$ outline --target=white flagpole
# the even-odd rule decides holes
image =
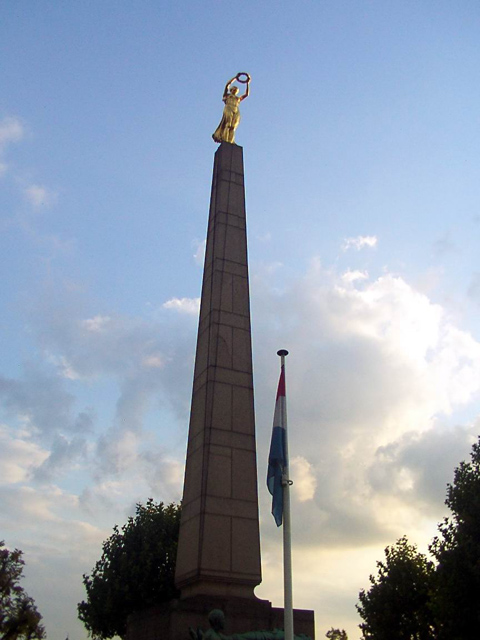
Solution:
[[[294,636],[293,621],[293,600],[292,577],[291,535],[290,496],[290,486],[292,482],[289,477],[288,435],[287,422],[286,399],[286,392],[285,395],[285,400],[282,407],[282,423],[285,430],[285,453],[286,463],[284,467],[283,478],[283,545],[284,567],[284,635],[285,640],[293,640]],[[276,354],[280,356],[285,377],[285,358],[288,354],[288,350],[279,350]]]

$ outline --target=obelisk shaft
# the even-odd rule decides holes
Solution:
[[[253,597],[253,588],[261,582],[252,362],[243,162],[243,149],[237,145],[222,143],[215,156],[196,356],[179,542],[177,560],[176,581],[183,598],[199,594],[210,595]]]

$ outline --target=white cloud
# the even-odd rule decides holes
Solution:
[[[480,272],[475,272],[472,276],[467,292],[467,294],[472,300],[478,304],[480,304]]]
[[[24,133],[24,129],[19,117],[5,117],[0,122],[0,152],[2,152],[8,144],[22,140]]]
[[[298,591],[303,606],[310,606],[311,589],[322,590],[333,604],[343,598],[353,600],[374,567],[382,548],[404,533],[422,544],[444,512],[443,496],[456,464],[467,455],[479,423],[456,429],[448,425],[449,415],[480,398],[480,346],[470,334],[458,328],[445,310],[405,280],[389,274],[371,280],[365,271],[334,272],[313,261],[307,273],[293,282],[284,282],[281,291],[271,285],[277,274],[267,269],[253,275],[254,342],[259,478],[264,476],[277,376],[275,352],[281,347],[288,348],[287,379],[293,487],[292,506],[297,561],[301,567]],[[29,365],[20,379],[0,378],[0,392],[7,415],[26,431],[17,435],[7,479],[30,484],[22,494],[9,484],[0,496],[12,523],[17,509],[23,539],[33,539],[46,522],[61,529],[63,557],[74,557],[78,543],[90,535],[84,527],[124,522],[136,503],[150,496],[167,501],[180,498],[196,326],[197,300],[173,298],[153,319],[123,316],[110,312],[85,312],[85,306],[56,288],[33,308],[31,321],[46,361],[44,370]],[[260,489],[265,597],[277,597],[267,587],[278,580],[278,533],[270,513],[269,495]],[[108,409],[101,420],[77,406],[93,381],[109,385]],[[69,473],[82,475],[81,495],[70,497],[61,489],[54,505],[53,482]],[[37,451],[34,465],[28,467],[27,454]],[[57,561],[49,551],[44,571]],[[335,573],[332,578],[315,569],[323,566]],[[330,554],[339,560],[335,569],[328,565]],[[308,556],[313,579],[302,565]],[[167,309],[187,311],[191,313],[168,314]],[[352,574],[358,579],[358,588],[352,589]],[[96,527],[91,540],[102,536]],[[47,545],[56,541],[51,533]]]
[[[194,315],[198,315],[200,307],[200,298],[172,298],[164,303],[163,306],[166,309],[171,309],[181,313],[189,314]]]
[[[109,324],[112,319],[108,316],[104,316],[98,315],[88,319],[83,320],[82,324],[87,331],[94,332],[100,332],[105,331]]]
[[[346,283],[353,283],[360,280],[368,280],[368,273],[364,271],[355,270],[351,271],[352,270],[348,270],[341,275],[342,281]]]
[[[98,471],[98,477],[118,476],[131,469],[135,465],[138,455],[139,439],[139,434],[127,426],[134,426],[140,429],[140,418],[142,414],[142,410],[135,406],[135,415],[131,415],[130,420],[126,420],[126,429],[123,425],[119,428],[111,428],[100,440],[98,450],[98,455],[101,462]]]
[[[296,456],[290,461],[291,472],[291,476],[296,478],[293,486],[293,490],[296,494],[300,502],[305,502],[313,499],[317,485],[317,480],[313,470],[312,464],[305,458],[301,456]]]
[[[317,543],[333,545],[349,544],[353,535],[365,543],[387,535],[392,527],[378,515],[379,504],[388,504],[392,515],[390,522],[408,520],[416,505],[405,506],[406,496],[417,489],[421,476],[404,464],[396,473],[396,481],[388,495],[378,490],[372,469],[379,465],[378,452],[408,435],[434,432],[438,420],[480,395],[480,346],[469,334],[455,327],[443,308],[400,278],[388,274],[371,281],[363,271],[336,273],[313,261],[309,271],[295,282],[287,283],[281,292],[269,285],[268,279],[275,276],[266,270],[255,281],[254,313],[263,320],[254,330],[257,411],[260,425],[271,422],[265,411],[273,392],[265,386],[268,379],[273,387],[271,357],[281,345],[289,348],[289,405],[294,414],[295,430],[292,439],[293,467],[296,473],[294,493],[300,505],[311,505],[310,518],[322,524]],[[122,479],[142,472],[152,486],[170,491],[165,475],[155,476],[152,458],[146,451],[156,451],[155,456],[166,461],[169,453],[150,443],[145,447],[148,417],[157,403],[174,410],[173,418],[185,431],[189,404],[195,329],[193,315],[186,313],[172,325],[167,313],[162,321],[153,322],[110,314],[83,314],[66,306],[63,311],[46,299],[36,316],[43,345],[77,375],[71,382],[83,385],[94,376],[113,377],[118,388],[112,420],[102,426],[97,451],[96,485],[112,478]],[[63,468],[65,459],[83,461],[87,455],[84,442],[74,440],[75,428],[65,435],[58,427],[52,431],[51,458],[41,468],[45,473]],[[27,392],[23,396],[11,380],[8,401],[30,416],[33,401]],[[47,383],[65,403],[63,424],[74,425],[70,402],[60,384]],[[172,298],[165,306],[184,311],[198,305],[198,300]],[[46,425],[46,417],[39,421],[36,408],[34,424]],[[259,445],[265,447],[264,431],[259,430]],[[451,472],[445,459],[441,473]],[[309,532],[302,532],[302,539],[307,540]]]
[[[308,273],[281,292],[274,292],[265,281],[258,281],[252,306],[262,322],[254,334],[257,408],[257,425],[268,424],[271,418],[265,411],[263,398],[274,397],[275,377],[272,370],[276,350],[281,346],[291,351],[287,361],[288,391],[291,455],[316,462],[309,474],[318,483],[312,500],[302,502],[302,493],[294,506],[301,521],[310,523],[297,534],[304,544],[340,546],[391,542],[403,533],[430,524],[434,513],[440,518],[444,509],[442,496],[453,471],[453,456],[437,456],[435,477],[439,487],[437,495],[423,491],[422,506],[410,499],[425,481],[425,475],[418,472],[419,465],[431,469],[427,447],[417,450],[418,460],[413,468],[404,463],[395,470],[395,483],[384,492],[379,490],[379,451],[405,438],[433,438],[440,420],[463,406],[480,398],[480,345],[468,333],[457,328],[445,310],[400,278],[388,274],[371,281],[324,269],[314,260]],[[469,448],[461,432],[454,432],[450,440],[442,439],[438,446],[467,456]],[[266,441],[259,433],[259,460],[266,459]],[[304,468],[298,468],[300,488],[304,481]],[[270,380],[268,396],[265,383]],[[391,465],[397,465],[395,456]]]
[[[311,517],[322,525],[318,543],[347,544],[354,532],[358,540],[371,541],[386,534],[389,524],[378,517],[378,505],[388,500],[371,469],[387,467],[379,452],[412,433],[419,437],[435,431],[438,419],[479,397],[480,390],[480,346],[469,334],[456,328],[444,310],[401,278],[388,274],[371,281],[363,271],[336,273],[313,261],[309,271],[295,282],[287,283],[281,292],[269,285],[269,271],[256,276],[252,305],[262,321],[254,330],[257,411],[260,425],[271,422],[264,410],[273,394],[271,357],[281,345],[288,347],[289,405],[295,420],[292,448],[296,500],[302,505],[312,504]],[[95,376],[115,380],[116,390],[111,420],[102,423],[96,451],[97,469],[96,484],[142,472],[152,486],[169,488],[165,475],[155,476],[153,461],[147,450],[165,461],[170,454],[155,443],[144,446],[149,436],[148,417],[156,406],[173,411],[172,419],[186,429],[190,396],[195,327],[192,314],[186,313],[172,325],[167,313],[160,322],[103,313],[86,315],[63,299],[60,307],[46,297],[35,313],[42,345],[63,364],[56,378],[27,371],[23,381],[0,380],[6,408],[29,419],[22,423],[49,435],[50,456],[37,474],[40,479],[65,469],[66,459],[72,464],[83,464],[89,455],[79,424],[82,412],[73,412],[73,399],[63,386],[67,382],[84,385]],[[404,463],[389,494],[390,510],[395,505],[400,519],[415,507],[402,507],[407,495],[417,490],[421,477]],[[166,304],[167,308],[198,311],[198,300],[174,298]],[[259,429],[259,445],[265,447],[265,432]],[[445,459],[441,471],[446,474],[448,465]],[[75,372],[75,376],[65,376],[65,370]],[[86,413],[90,426],[94,419]]]
[[[194,242],[195,248],[195,252],[193,256],[196,264],[199,266],[203,266],[205,258],[206,244],[206,239]]]
[[[83,421],[79,420],[77,426],[78,433],[69,438],[60,433],[55,436],[50,447],[50,452],[47,458],[34,470],[33,475],[34,479],[41,482],[50,482],[59,475],[61,471],[67,470],[69,473],[81,467],[87,458],[88,452],[87,435],[90,429],[91,421],[89,416],[83,415]]]
[[[455,406],[467,404],[478,392],[480,388],[480,344],[469,334],[447,323],[443,328],[443,332],[437,344],[437,350],[429,356],[433,382],[435,384],[438,401],[445,413],[451,413]]]
[[[24,135],[24,128],[19,118],[15,117],[4,117],[0,122],[0,178],[8,171],[8,164],[4,161],[3,156],[9,144],[20,141]]]
[[[464,427],[447,428],[439,424],[424,433],[409,432],[388,444],[377,449],[373,463],[368,472],[370,483],[377,493],[400,497],[411,504],[415,504],[424,509],[429,509],[442,503],[445,493],[445,483],[453,478],[453,470],[469,451],[480,430],[480,421],[478,420]]]
[[[161,354],[153,354],[146,356],[143,360],[143,366],[150,368],[160,368],[164,366],[165,362]]]
[[[33,184],[25,188],[24,192],[26,198],[33,208],[38,209],[50,206],[56,202],[57,194],[42,185]]]
[[[31,528],[36,528],[43,523],[59,523],[71,509],[76,507],[78,500],[76,496],[64,492],[59,488],[52,485],[40,490],[30,485],[23,485],[16,486],[4,486],[0,490],[2,505],[2,527],[5,527],[5,523],[11,520],[7,528],[13,530],[27,525]],[[58,515],[63,511],[63,516]]]
[[[108,509],[113,513],[124,512],[126,507],[130,507],[138,502],[144,502],[149,495],[167,502],[180,500],[182,491],[183,471],[183,458],[177,459],[167,453],[164,448],[144,437],[144,441],[148,442],[148,448],[144,444],[141,450],[141,439],[135,434],[122,435],[122,442],[118,438],[118,434],[110,432],[111,442],[103,443],[115,451],[115,455],[110,450],[107,455],[104,450],[100,450],[98,463],[108,463],[108,468],[103,467],[96,472],[96,481],[85,488],[80,498],[83,507],[94,516],[100,510]],[[113,460],[118,464],[113,469]],[[132,446],[129,450],[126,445]]]
[[[149,448],[141,453],[140,458],[142,463],[143,475],[154,495],[161,496],[163,500],[168,502],[173,500],[178,502],[182,494],[184,474],[184,469],[183,458],[177,459],[156,448]]]
[[[88,519],[77,497],[50,484],[39,489],[24,486],[0,487],[0,500],[2,507],[0,514],[0,526],[8,546],[23,549],[26,566],[25,576],[22,583],[29,595],[33,597],[39,610],[44,616],[48,638],[58,633],[60,637],[85,637],[85,629],[75,615],[75,606],[85,595],[81,577],[83,573],[89,573],[101,552],[101,543],[111,532],[113,524],[111,516],[106,524],[105,509]],[[72,611],[71,615],[66,617],[65,613]]]
[[[47,351],[45,354],[47,361],[51,363],[56,366],[61,376],[67,379],[72,380],[78,380],[82,378],[74,369],[68,361],[65,356],[58,356],[51,354]]]
[[[0,425],[0,484],[13,484],[27,481],[34,468],[41,465],[49,455],[47,451],[34,442],[27,438],[24,438],[19,434],[5,425]]]
[[[345,238],[342,249],[345,251],[351,248],[353,248],[358,251],[366,247],[372,248],[376,247],[378,241],[376,236],[359,236],[355,237]]]
[[[16,427],[20,423],[28,433],[36,437],[49,439],[52,434],[58,431],[67,432],[76,430],[76,421],[82,419],[82,413],[74,415],[75,396],[66,391],[60,378],[52,372],[42,368],[39,364],[25,363],[22,375],[17,380],[0,376],[0,397],[3,409]]]

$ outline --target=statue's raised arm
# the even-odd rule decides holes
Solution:
[[[226,83],[223,95],[223,100],[225,100],[225,99],[228,95],[231,84],[236,80],[236,76],[235,76],[232,78]]]
[[[237,81],[238,81],[246,85],[245,92],[243,96],[241,96],[241,100],[243,100],[247,97],[249,96],[250,90],[250,84],[251,78],[249,74],[247,73],[238,73],[236,77]],[[239,76],[244,76],[244,79],[239,79]]]
[[[223,100],[225,104],[221,121],[215,132],[212,136],[215,142],[219,143],[224,142],[235,144],[235,131],[240,121],[240,116],[239,105],[241,101],[248,97],[251,79],[248,73],[240,72],[226,83],[223,95]],[[241,84],[246,84],[245,93],[240,96],[238,87],[232,83],[236,81]]]

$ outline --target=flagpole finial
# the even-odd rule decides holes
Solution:
[[[280,349],[282,350],[277,351],[277,355],[280,356],[286,356],[290,353],[286,350],[284,349]]]

